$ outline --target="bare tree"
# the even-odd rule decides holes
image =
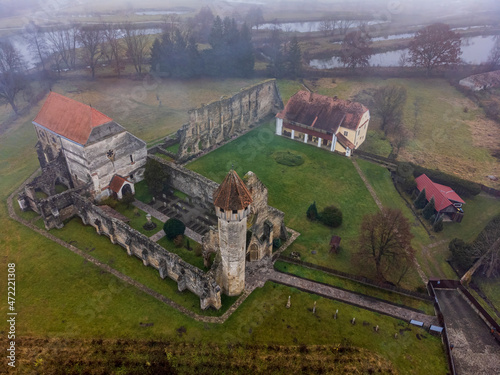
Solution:
[[[403,112],[407,97],[406,87],[393,85],[389,85],[381,88],[377,89],[373,95],[374,103],[374,111],[381,119],[380,128],[387,134],[396,127],[399,126],[402,120]]]
[[[323,32],[323,33],[325,37],[330,35],[330,36],[334,34],[335,28],[335,22],[336,21],[329,17],[321,20],[319,24],[319,31]]]
[[[404,127],[402,123],[397,123],[399,124],[393,128],[392,133],[391,131],[393,140],[392,138],[393,153],[397,156],[402,148],[403,148],[407,145],[410,138],[410,134],[406,128]]]
[[[369,66],[369,60],[373,53],[371,47],[371,37],[363,30],[358,30],[347,33],[342,43],[340,61],[347,67],[353,69],[357,67],[365,67]]]
[[[338,24],[338,28],[341,35],[345,35],[348,31],[354,24],[354,20],[350,20],[344,19],[343,20],[339,20],[337,24]]]
[[[500,68],[500,37],[497,35],[495,38],[495,43],[489,55],[487,64],[489,65],[491,70],[495,70]]]
[[[24,75],[25,71],[24,63],[19,52],[14,48],[10,42],[0,42],[0,99],[9,103],[16,114],[19,114],[19,110],[15,102],[17,94],[23,90],[28,85]]]
[[[413,131],[414,135],[415,135],[417,131],[420,124],[420,114],[422,107],[422,98],[420,97],[416,97],[413,103],[414,124]]]
[[[180,18],[178,14],[173,13],[165,16],[163,19],[164,22],[163,31],[169,33],[173,33],[176,28],[178,28],[178,25],[180,21]]]
[[[111,24],[107,24],[109,25],[105,25],[104,32],[104,37],[106,41],[107,46],[109,49],[110,60],[114,70],[119,76],[121,72],[125,68],[124,64],[123,57],[124,48],[121,42],[121,34],[120,29],[115,26]]]
[[[405,67],[407,63],[408,59],[407,52],[408,51],[404,50],[401,53],[398,61],[398,65],[401,67]]]
[[[47,57],[48,51],[48,47],[43,32],[39,26],[32,22],[30,22],[25,28],[24,38],[26,41],[30,52],[38,58],[42,67],[42,70],[45,70],[45,62]]]
[[[104,33],[102,25],[94,25],[90,26],[82,26],[79,31],[78,35],[78,39],[82,46],[82,58],[85,64],[90,68],[92,77],[93,79],[95,76],[95,71],[102,56],[102,45],[104,38]]]
[[[420,66],[426,68],[428,74],[434,69],[438,67],[454,65],[460,63],[461,47],[461,42],[460,35],[455,32],[446,24],[438,23],[426,27],[416,32],[414,39],[409,43],[409,61],[415,66]]]
[[[409,222],[399,209],[383,208],[381,211],[371,215],[365,215],[362,221],[358,246],[359,250],[357,254],[362,264],[370,264],[374,265],[377,276],[380,280],[386,280],[389,275],[395,276],[399,273],[408,269],[413,259],[415,251],[411,246],[412,235]]]
[[[142,66],[147,62],[147,58],[149,41],[149,37],[144,29],[134,29],[132,24],[128,23],[123,25],[124,37],[126,44],[126,50],[127,56],[131,59],[135,69],[138,74],[142,74]]]
[[[78,28],[77,24],[73,24],[68,28],[53,28],[46,32],[46,39],[47,45],[56,66],[56,69],[60,72],[62,68],[74,68],[76,63],[76,52]]]

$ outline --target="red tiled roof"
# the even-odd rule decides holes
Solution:
[[[130,182],[128,180],[123,177],[119,176],[120,175],[115,175],[112,179],[110,183],[109,188],[110,189],[114,192],[118,194],[121,189],[126,182]]]
[[[93,128],[105,124],[114,120],[89,106],[51,91],[40,111],[34,119],[34,123],[38,124],[64,137],[80,144],[84,145],[87,141]]]
[[[450,187],[443,185],[435,183],[429,179],[429,177],[424,174],[423,174],[415,179],[417,186],[417,190],[422,191],[425,187],[426,193],[426,198],[429,202],[433,196],[434,197],[435,203],[435,208],[438,212],[449,206],[453,204],[452,201],[461,203],[466,204]]]
[[[360,103],[338,99],[304,91],[300,91],[291,97],[283,111],[277,114],[276,117],[293,122],[309,126],[331,132],[336,132],[339,126],[349,129],[356,130],[360,124],[361,117],[369,110]]]
[[[339,131],[336,135],[337,138],[340,144],[346,148],[348,147],[352,150],[356,149],[355,148],[355,145],[342,134]]]
[[[214,201],[214,205],[225,210],[242,210],[249,206],[252,202],[251,195],[244,183],[235,171],[231,170],[222,183],[214,193],[213,199]]]

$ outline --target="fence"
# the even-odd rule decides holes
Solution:
[[[359,150],[355,150],[355,155],[358,156],[363,159],[376,162],[380,164],[384,164],[384,166],[391,167],[391,169],[396,169],[398,164],[398,162],[394,159],[384,157],[374,154]]]
[[[482,184],[480,184],[481,189],[482,191],[487,193],[488,194],[496,197],[500,197],[500,190],[495,189],[490,187],[488,187]]]
[[[280,255],[279,260],[317,270],[332,274],[333,275],[344,278],[367,285],[384,290],[401,294],[421,299],[427,301],[433,301],[433,298],[425,294],[412,291],[399,287],[386,284],[381,284],[367,278],[347,273],[326,267],[306,262],[289,257],[284,255]]]

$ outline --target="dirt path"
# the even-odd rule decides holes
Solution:
[[[431,249],[444,244],[448,242],[448,240],[443,240],[436,242],[426,246],[422,246],[421,251],[424,259],[427,264],[427,269],[429,273],[432,272],[431,264],[438,274],[436,275],[431,275],[434,277],[438,277],[442,279],[447,279],[446,274],[442,270],[440,265],[434,257],[432,256]]]
[[[366,178],[366,177],[354,158],[351,159],[351,160],[359,175],[363,181],[366,187],[370,193],[375,202],[381,211],[383,208],[383,206],[375,191],[371,185]]]

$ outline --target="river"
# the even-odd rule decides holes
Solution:
[[[461,57],[465,63],[472,64],[478,64],[486,62],[493,47],[498,37],[495,35],[486,35],[488,36],[463,37],[461,47],[462,53]],[[408,53],[408,49],[401,49],[398,50],[374,54],[370,59],[370,66],[377,66],[386,67],[399,66],[400,57],[402,53]],[[309,66],[318,69],[329,69],[339,67],[343,67],[343,64],[339,61],[338,57],[333,57],[329,59],[314,59],[310,61]]]

